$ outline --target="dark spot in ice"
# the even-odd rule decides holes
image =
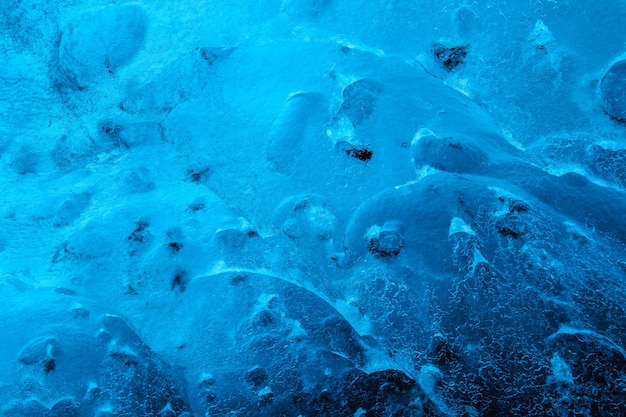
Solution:
[[[262,310],[257,316],[254,322],[255,325],[258,326],[265,327],[269,325],[274,322],[274,318],[272,314],[267,310]]]
[[[126,291],[123,293],[126,295],[137,295],[138,293],[135,288],[131,285],[128,285]]]
[[[359,160],[364,162],[368,161],[372,158],[373,154],[373,152],[367,147],[363,147],[365,148],[354,148],[348,149],[344,152],[348,155]]]
[[[186,276],[186,272],[184,271],[180,271],[176,273],[175,274],[171,283],[171,289],[172,291],[176,290],[180,292],[184,292],[188,283],[188,280]]]
[[[310,206],[308,199],[304,199],[296,204],[293,209],[294,212],[302,211],[308,209]]]
[[[375,236],[370,238],[368,242],[368,250],[377,257],[382,258],[389,258],[398,256],[403,248],[403,238],[399,231],[391,229],[393,230],[382,230]]]
[[[121,351],[114,351],[110,353],[109,354],[110,357],[120,359],[124,365],[124,366],[128,367],[135,366],[139,364],[137,357],[134,354]]]
[[[70,314],[73,319],[77,319],[86,318],[89,316],[90,312],[86,309],[82,307],[75,307],[77,308],[73,308],[70,310]]]
[[[268,376],[266,371],[261,368],[256,367],[252,369],[247,372],[244,379],[247,383],[252,385],[258,387],[263,384],[264,384]]]
[[[581,244],[587,244],[588,242],[588,238],[585,236],[579,233],[575,232],[573,232],[572,235],[573,240]]]
[[[501,226],[497,226],[497,230],[499,234],[504,236],[507,237],[511,237],[515,239],[518,239],[520,235],[518,232],[509,228]]]
[[[147,239],[148,234],[148,230],[149,223],[145,221],[141,221],[136,222],[136,227],[132,233],[126,239],[142,243]]]
[[[463,147],[461,143],[459,142],[452,142],[453,137],[446,137],[442,139],[448,146],[454,149],[461,151],[463,150]]]
[[[386,258],[398,256],[400,252],[400,248],[381,248],[378,238],[371,238],[368,245],[368,250],[372,253],[382,258]]]
[[[433,54],[435,61],[441,65],[446,71],[450,72],[460,65],[464,64],[467,53],[467,46],[452,46],[450,47],[437,43],[433,45]]]
[[[46,374],[56,369],[56,363],[54,358],[49,358],[44,364],[44,371]]]
[[[524,202],[516,200],[513,200],[509,202],[509,212],[512,213],[516,212],[518,213],[527,212],[530,210],[530,206]]]
[[[206,207],[206,203],[203,201],[195,201],[188,205],[188,210],[192,212],[196,212],[204,210]]]
[[[224,59],[231,55],[235,48],[229,47],[199,47],[201,57],[206,61],[209,66],[213,66],[215,64],[219,61]]]
[[[108,73],[112,75],[114,73],[110,62],[108,57],[105,57],[104,62],[103,60],[103,65],[107,70]]]
[[[198,184],[203,183],[207,178],[210,172],[210,168],[206,167],[202,167],[204,168],[190,169],[187,170],[188,177],[190,182]]]
[[[175,254],[179,252],[184,246],[182,243],[176,242],[169,242],[167,246],[170,251],[170,253]]]
[[[231,278],[230,282],[232,286],[237,286],[242,283],[246,281],[248,278],[248,276],[244,274],[245,275],[236,275]]]
[[[116,124],[111,121],[105,121],[100,123],[98,127],[100,134],[107,138],[108,140],[116,146],[119,146],[123,148],[128,148],[129,144],[124,140],[123,130],[122,126]]]
[[[210,376],[206,376],[200,381],[199,386],[201,388],[207,388],[214,385],[215,383],[215,379]]]
[[[62,295],[76,295],[76,292],[70,289],[61,287],[59,287],[55,289],[55,293]]]
[[[207,62],[209,66],[212,66],[218,58],[218,56],[214,53],[210,51],[205,48],[202,48],[201,53],[202,58]]]
[[[259,233],[253,230],[250,230],[245,234],[249,237],[247,238],[259,237]]]
[[[52,256],[52,263],[54,264],[58,262],[66,259],[70,257],[75,254],[75,253],[72,247],[67,242],[63,242],[57,249]]]
[[[116,135],[120,133],[121,131],[121,127],[112,125],[112,124],[107,123],[100,126],[100,131],[106,135]]]
[[[205,399],[207,403],[211,403],[216,401],[217,400],[217,396],[214,392],[210,391],[207,391],[205,394]]]

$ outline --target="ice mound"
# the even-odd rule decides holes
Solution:
[[[117,6],[109,6],[101,9],[89,10],[75,17],[63,31],[59,45],[58,68],[59,83],[65,87],[75,89],[83,89],[89,87],[90,83],[107,75],[113,75],[123,66],[130,62],[142,47],[147,25],[147,17],[142,7],[133,4]]]
[[[626,61],[622,60],[612,65],[602,79],[600,86],[604,108],[609,115],[617,120],[622,122],[626,120]]]
[[[170,412],[180,416],[189,411],[184,385],[176,369],[159,358],[121,317],[104,313],[96,304],[66,288],[57,288],[53,291],[32,289],[19,281],[3,285],[8,308],[1,313],[6,334],[13,337],[2,346],[2,370],[6,376],[1,391],[3,405],[0,414],[4,416],[31,415],[49,416],[116,415],[122,416],[153,415]],[[22,299],[29,299],[34,305],[24,310]]]

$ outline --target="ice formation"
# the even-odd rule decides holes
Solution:
[[[5,0],[1,8],[0,235],[0,416],[339,416],[621,416],[626,408],[626,50],[626,3],[618,1],[533,1],[273,0],[136,0]]]

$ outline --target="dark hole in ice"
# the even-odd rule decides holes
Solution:
[[[129,145],[124,139],[122,132],[123,131],[122,126],[117,125],[110,121],[104,121],[99,124],[99,129],[100,133],[109,139],[115,146],[119,146],[123,148],[128,148]]]
[[[382,230],[378,235],[371,238],[368,243],[368,250],[377,257],[382,258],[389,258],[398,256],[403,246],[403,238],[399,232],[395,230]]]
[[[449,47],[438,43],[433,45],[433,54],[435,61],[441,65],[446,71],[450,72],[460,65],[464,64],[467,53],[467,46],[459,45],[461,46],[453,46]]]
[[[232,277],[230,281],[232,286],[237,286],[242,283],[246,281],[248,278],[248,276],[244,274],[245,275],[236,275]]]
[[[206,209],[206,204],[202,201],[195,201],[188,205],[188,210],[192,212],[197,212]]]
[[[257,316],[254,322],[255,325],[258,326],[264,327],[269,325],[274,322],[274,318],[272,314],[267,310],[262,310]]]
[[[55,289],[55,293],[62,295],[76,295],[76,292],[70,289],[61,287],[59,287]]]
[[[138,293],[136,289],[131,285],[127,285],[126,290],[124,293],[126,295],[137,295]]]
[[[261,368],[256,367],[252,369],[245,374],[245,380],[247,383],[257,387],[265,383],[267,379],[267,372]]]
[[[171,242],[167,245],[171,253],[174,254],[178,253],[184,246],[182,243],[176,242]]]
[[[369,242],[368,247],[369,251],[379,257],[384,258],[388,258],[398,256],[400,252],[400,248],[386,248],[382,247],[378,238],[372,238]]]
[[[194,169],[189,169],[188,168],[187,173],[189,176],[189,181],[198,184],[203,183],[207,178],[209,174],[210,170],[210,168],[206,167],[202,168]]]
[[[446,137],[442,139],[448,146],[456,150],[462,151],[463,149],[463,145],[459,142],[455,142],[451,141],[454,139],[451,137]]]
[[[147,236],[147,229],[149,225],[149,223],[145,221],[137,221],[136,226],[135,230],[126,238],[129,240],[135,241],[141,243],[142,243],[146,240]]]
[[[363,147],[365,148],[354,148],[348,149],[344,152],[348,155],[352,157],[364,162],[369,161],[373,156],[373,152],[367,147]]]
[[[200,47],[200,53],[201,57],[206,61],[209,66],[213,66],[215,64],[219,61],[230,56],[235,49],[236,48],[230,47]]]
[[[88,310],[82,307],[75,307],[77,308],[73,308],[70,310],[70,314],[73,319],[79,319],[86,318],[90,315],[89,310]]]
[[[517,213],[527,212],[530,210],[530,206],[527,204],[521,201],[511,201],[509,204],[509,211],[510,213],[519,212]]]
[[[172,291],[176,290],[180,292],[185,292],[188,281],[185,271],[178,271],[174,276],[171,283],[171,289]]]
[[[213,52],[204,48],[202,48],[201,53],[202,58],[206,61],[211,67],[218,58],[218,56]]]
[[[46,374],[56,369],[56,363],[54,358],[49,358],[44,364],[44,371]]]
[[[507,227],[499,226],[497,228],[498,233],[503,236],[507,237],[511,237],[515,239],[518,239],[520,235],[518,232]]]
[[[103,124],[100,126],[101,132],[107,135],[113,136],[118,135],[121,133],[121,127],[113,125],[109,123],[105,123],[107,124]]]

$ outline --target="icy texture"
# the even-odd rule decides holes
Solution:
[[[620,416],[626,408],[626,49],[626,2],[568,1],[241,0],[153,1],[6,0],[0,8],[0,172],[0,335],[0,416],[396,416]]]

